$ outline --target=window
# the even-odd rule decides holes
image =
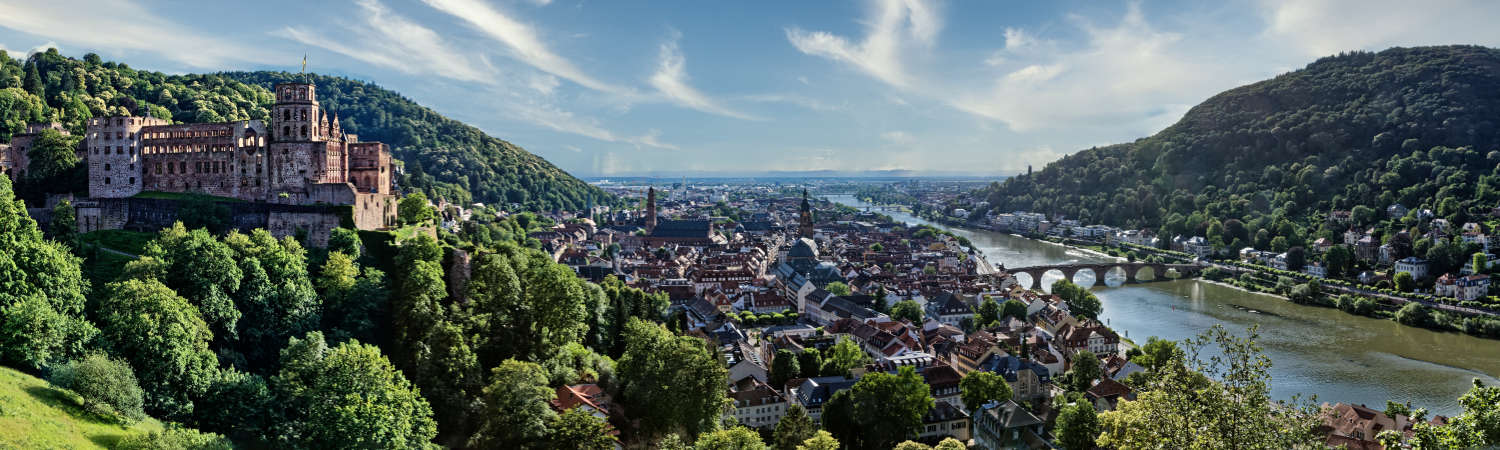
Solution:
[[[283,110],[283,120],[291,120],[291,115],[290,110]]]
[[[187,166],[185,161],[180,163],[180,171],[184,174],[188,173],[187,172]]]
[[[111,165],[107,163],[104,166],[104,170],[107,171],[111,170]]]
[[[111,184],[111,179],[108,177],[107,176],[104,180],[104,184],[108,185]]]
[[[134,177],[130,177],[129,180],[129,184],[133,186],[135,183],[135,179]]]

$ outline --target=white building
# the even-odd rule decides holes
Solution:
[[[1426,277],[1428,273],[1428,263],[1423,259],[1412,256],[1395,262],[1394,267],[1396,272],[1407,272],[1417,279],[1421,279]]]

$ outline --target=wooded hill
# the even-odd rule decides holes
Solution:
[[[5,142],[31,122],[58,121],[75,134],[81,134],[89,118],[120,114],[149,115],[185,123],[256,119],[265,120],[274,98],[268,89],[276,82],[297,80],[316,82],[323,107],[340,115],[344,131],[357,134],[365,141],[380,141],[391,145],[395,158],[405,163],[405,174],[397,181],[405,191],[420,190],[432,198],[440,196],[456,203],[519,204],[530,210],[584,209],[592,195],[598,203],[609,204],[612,198],[519,146],[488,135],[476,128],[445,117],[398,94],[371,83],[324,75],[263,72],[175,75],[133,69],[126,64],[104,61],[92,53],[81,59],[65,57],[54,49],[19,60],[0,52],[0,142]]]
[[[1211,221],[1233,219],[1257,219],[1267,228],[1284,219],[1316,230],[1328,211],[1365,206],[1377,212],[1397,202],[1414,211],[1428,208],[1457,225],[1486,213],[1500,202],[1500,178],[1495,167],[1500,155],[1500,130],[1495,125],[1500,106],[1500,50],[1475,46],[1392,48],[1381,52],[1353,52],[1322,58],[1300,70],[1220,93],[1191,109],[1179,122],[1152,136],[1134,142],[1084,150],[1055,161],[1039,171],[998,182],[975,192],[976,199],[988,201],[993,211],[1029,210],[1119,226],[1160,228],[1170,233],[1203,233]]]

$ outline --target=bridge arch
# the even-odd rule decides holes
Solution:
[[[1140,265],[1128,270],[1134,273],[1128,279],[1133,282],[1142,282],[1157,281],[1162,278],[1163,274],[1159,267],[1151,265]]]

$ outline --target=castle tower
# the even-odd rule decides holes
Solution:
[[[315,85],[310,83],[294,82],[277,84],[274,88],[276,99],[271,115],[271,132],[273,139],[270,146],[271,166],[269,195],[273,196],[273,200],[297,203],[305,201],[314,184],[335,184],[348,182],[349,156],[342,139],[335,133],[326,113],[322,111],[316,97]]]
[[[657,223],[656,194],[653,186],[648,189],[645,224],[648,233],[654,229]]]
[[[812,238],[814,234],[814,230],[812,213],[807,191],[805,188],[803,192],[803,197],[800,208],[799,223],[799,237],[808,238]]]

